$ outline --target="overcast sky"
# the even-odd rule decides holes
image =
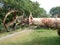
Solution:
[[[48,13],[49,11],[52,7],[60,6],[60,0],[33,0],[31,1],[35,1],[39,2],[40,6],[40,7],[44,8]]]

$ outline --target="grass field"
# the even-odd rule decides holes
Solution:
[[[9,32],[4,32],[0,33],[0,37],[1,37],[11,34],[21,31],[23,29],[16,29],[18,30],[14,30]]]
[[[14,37],[8,38],[4,40],[0,41],[0,45],[60,45],[60,38],[57,34],[57,31],[56,30],[48,29],[50,30],[46,29],[37,29],[30,32],[27,32],[16,36]]]

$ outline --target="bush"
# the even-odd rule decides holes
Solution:
[[[1,22],[0,27],[0,32],[5,32],[5,29],[3,24]]]

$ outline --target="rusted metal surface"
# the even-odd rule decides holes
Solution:
[[[31,14],[29,17],[29,24],[32,25],[43,26],[51,28],[58,28],[56,29],[60,28],[60,18],[33,18]]]
[[[18,10],[10,10],[5,16],[4,20],[3,21],[4,26],[7,31],[9,30],[7,29],[8,27],[13,25],[16,21],[17,17],[16,14],[13,15],[15,16],[11,19],[13,20],[7,23],[6,24],[6,20],[11,13],[18,13],[17,12],[23,15],[23,12]]]
[[[32,25],[35,24],[33,25],[45,26],[52,28],[60,28],[60,18],[33,18],[31,26]]]

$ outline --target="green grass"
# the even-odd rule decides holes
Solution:
[[[30,33],[29,32],[21,35],[18,35],[18,37],[14,37],[6,39],[7,40],[0,41],[0,45],[60,45],[60,38],[57,34],[57,31],[56,30],[48,29],[50,30],[46,29],[37,29],[35,30]]]

